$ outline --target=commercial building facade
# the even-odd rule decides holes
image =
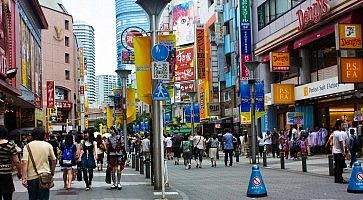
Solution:
[[[79,41],[80,41],[79,46],[83,48],[84,56],[85,60],[84,62],[86,70],[85,83],[85,88],[87,95],[88,102],[92,107],[92,104],[96,103],[96,86],[95,63],[95,39],[94,28],[90,25],[84,22],[77,22],[77,21],[73,23],[73,29],[74,33]]]
[[[303,114],[303,119],[300,125],[305,128],[323,127],[329,129],[336,125],[344,124],[348,127],[352,126],[356,127],[361,120],[361,87],[356,80],[351,79],[349,68],[347,74],[342,74],[343,67],[347,66],[356,60],[362,57],[362,47],[352,45],[349,49],[341,46],[338,34],[340,29],[336,29],[337,24],[342,24],[349,36],[348,40],[353,39],[361,43],[362,34],[360,27],[363,21],[361,13],[363,5],[363,1],[353,0],[333,0],[279,1],[271,0],[265,1],[261,0],[254,4],[252,13],[258,13],[253,19],[254,44],[255,48],[254,53],[262,63],[258,66],[257,75],[260,80],[264,80],[265,86],[265,104],[268,108],[266,116],[261,121],[262,130],[270,130],[274,128],[285,128],[287,124],[286,112],[298,112]],[[272,64],[279,57],[273,57],[269,53],[289,53],[290,64],[289,68],[282,68],[275,70],[270,68]],[[351,80],[342,83],[344,76]],[[289,89],[288,84],[292,84],[293,89]],[[341,60],[346,60],[344,64]]]
[[[43,92],[43,106],[44,124],[47,124],[50,131],[65,131],[65,126],[75,127],[76,123],[79,124],[77,109],[79,100],[78,83],[79,76],[78,71],[79,60],[78,59],[78,47],[76,38],[73,32],[73,18],[62,5],[61,1],[41,0],[42,9],[49,23],[49,29],[42,31],[43,67],[43,83],[54,81],[54,108],[46,110],[49,106],[47,96],[47,92]],[[43,84],[43,91],[48,91],[47,84]]]

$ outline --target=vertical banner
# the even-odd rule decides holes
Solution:
[[[174,3],[172,10],[173,30],[175,30],[176,40],[176,44],[177,46],[189,44],[194,42],[194,10],[193,1],[183,1],[180,3]]]
[[[46,85],[47,99],[47,108],[55,108],[55,82],[51,80],[52,81],[46,81]]]
[[[179,82],[195,80],[195,76],[193,63],[194,57],[194,48],[192,47],[185,47],[187,48],[182,48],[177,50],[176,52],[176,56],[175,75],[175,82]]]
[[[207,118],[207,114],[206,99],[206,90],[205,92],[206,85],[204,80],[200,80],[199,84],[198,85],[198,101],[200,104],[200,117],[201,119],[205,119]]]
[[[106,114],[106,118],[107,128],[111,128],[109,127],[113,126],[113,111],[112,107],[107,107]]]
[[[260,81],[257,81],[255,85],[255,99],[256,109],[255,109],[257,113],[260,112],[264,112],[265,108],[264,101],[265,96],[264,95],[264,82]]]
[[[204,31],[204,27],[202,26],[198,26],[196,30],[196,36],[197,50],[196,55],[197,53],[197,62],[198,78],[200,79],[204,79],[206,78],[206,74],[205,70],[206,66],[205,57],[205,42]]]
[[[240,106],[241,114],[241,122],[244,124],[249,124],[250,122],[251,101],[250,86],[247,81],[241,81],[240,84],[240,92],[241,102]],[[264,85],[263,81],[257,81],[255,84],[255,106],[256,118],[261,118],[264,114],[265,106],[264,101],[265,97],[264,92]]]
[[[135,37],[133,40],[134,44],[135,58],[136,74],[137,86],[138,98],[142,101],[150,105],[152,104],[151,94],[152,90],[151,69],[151,44],[150,37]]]
[[[199,105],[198,103],[194,103],[193,111],[193,115],[194,123],[200,123],[200,112]],[[185,105],[185,122],[187,123],[191,123],[191,108],[190,104],[186,104],[188,105]]]
[[[244,63],[247,61],[252,61],[252,46],[251,25],[251,21],[250,12],[251,14],[250,5],[250,0],[240,0],[239,4],[240,10],[239,9],[240,17],[240,46],[239,44],[240,48],[241,61],[240,59],[241,67],[241,75],[240,79],[243,80],[248,80],[249,76],[248,70]]]
[[[136,120],[136,104],[135,93],[135,89],[131,88],[129,88],[128,87],[126,96],[127,98],[126,102],[127,106],[127,124],[131,123]]]
[[[169,62],[169,71],[171,75],[171,77],[173,77],[175,73],[176,55],[176,36],[173,34],[169,35],[159,35],[159,43],[164,45],[165,46],[169,49],[169,55],[166,61]]]

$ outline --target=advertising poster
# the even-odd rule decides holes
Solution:
[[[189,44],[194,42],[194,10],[193,1],[178,1],[173,5],[172,12],[173,26],[173,30],[175,30],[176,40],[176,44],[177,46]]]
[[[21,35],[20,45],[21,47],[21,84],[27,88],[27,89],[32,90],[32,86],[31,81],[32,81],[31,76],[31,43],[30,41],[32,38],[29,30],[25,24],[23,20],[22,19],[20,23]]]
[[[250,115],[251,103],[250,86],[247,81],[240,81],[240,91],[241,103],[240,107],[241,111],[241,122],[245,124],[249,124],[250,122]],[[262,81],[257,81],[255,84],[255,104],[256,118],[259,118],[264,115],[265,106],[264,103],[265,98],[264,91],[264,82]]]
[[[200,104],[200,118],[203,119],[207,118],[207,103],[206,105],[207,99],[206,94],[208,91],[206,93],[206,85],[205,81],[202,80],[198,85],[198,101]]]
[[[169,62],[169,71],[172,77],[173,76],[175,75],[176,53],[176,36],[173,34],[169,35],[159,35],[159,43],[165,45],[169,50],[169,55],[166,61]]]
[[[175,75],[175,82],[178,82],[195,80],[195,72],[193,64],[194,56],[194,48],[192,47],[188,47],[186,48],[182,48],[177,50],[176,52],[176,56]]]
[[[151,69],[151,61],[152,63],[151,54],[151,44],[150,37],[137,37],[132,41],[134,41],[135,63],[136,68],[137,86],[138,97],[140,101],[142,101],[150,105],[152,104],[151,94],[152,90]]]
[[[197,62],[198,78],[200,79],[204,79],[206,78],[206,74],[205,70],[206,66],[205,57],[205,42],[204,31],[204,27],[202,26],[203,27],[198,27],[196,30],[196,34],[197,52],[197,57],[196,55]]]

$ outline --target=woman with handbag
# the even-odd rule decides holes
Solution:
[[[14,182],[13,184],[12,170],[13,164],[15,165],[18,171],[17,175],[20,180],[21,176],[21,168],[20,161],[19,161],[15,143],[11,142],[7,140],[8,136],[8,132],[6,128],[5,127],[1,125],[0,128],[0,199],[9,200],[13,199],[12,198],[13,192],[15,191]]]
[[[93,175],[93,171],[96,167],[97,148],[97,144],[95,141],[94,134],[92,130],[88,129],[84,131],[84,141],[82,144],[81,149],[83,152],[81,159],[81,167],[83,171],[83,176],[86,186],[86,191],[89,191],[92,184]]]
[[[112,134],[107,140],[106,146],[107,145],[108,162],[111,172],[111,176],[113,184],[112,183],[111,189],[116,189],[120,190],[122,189],[121,182],[121,172],[123,171],[127,157],[126,149],[125,148],[125,144],[121,135],[119,135],[117,130],[113,125],[110,129],[110,130]],[[117,173],[117,178],[116,175],[116,171]]]
[[[75,146],[73,136],[72,134],[68,134],[65,138],[65,142],[60,146],[61,155],[60,164],[63,170],[63,174],[64,188],[68,190],[72,187],[71,186],[73,179],[73,175],[74,171],[73,167],[76,166],[76,160],[78,160],[78,154],[76,144]]]
[[[45,132],[43,128],[34,128],[31,134],[33,141],[28,144],[24,148],[23,156],[22,161],[22,167],[23,171],[22,176],[22,182],[23,186],[27,188],[29,196],[29,200],[49,200],[49,190],[54,186],[53,179],[56,163],[56,158],[53,151],[53,147],[48,143],[44,141]],[[47,160],[50,159],[51,163]]]

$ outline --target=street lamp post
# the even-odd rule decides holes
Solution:
[[[124,136],[125,144],[127,143],[127,111],[126,100],[127,80],[128,75],[131,74],[131,70],[123,69],[117,69],[116,72],[120,78],[122,82],[122,94],[123,112],[123,132]],[[128,151],[128,147],[129,146],[125,145],[126,151]]]
[[[256,164],[256,152],[257,140],[255,112],[255,79],[254,74],[255,70],[259,64],[261,62],[255,61],[251,61],[253,62],[245,62],[246,67],[248,68],[250,72],[250,76],[248,81],[250,89],[251,107],[251,124],[252,146],[251,150],[252,152],[251,154],[252,158],[252,164]]]
[[[162,152],[161,145],[161,136],[163,128],[162,125],[162,101],[153,101],[152,110],[152,137],[153,145],[152,158],[154,181],[154,190],[161,190],[163,185],[162,174],[162,165],[161,150]],[[157,27],[161,13],[164,9],[169,2],[170,4],[170,0],[137,0],[136,3],[140,5],[141,9],[142,7],[148,15],[150,23],[151,36],[152,46],[157,45]],[[153,90],[157,85],[157,81],[153,80]]]

